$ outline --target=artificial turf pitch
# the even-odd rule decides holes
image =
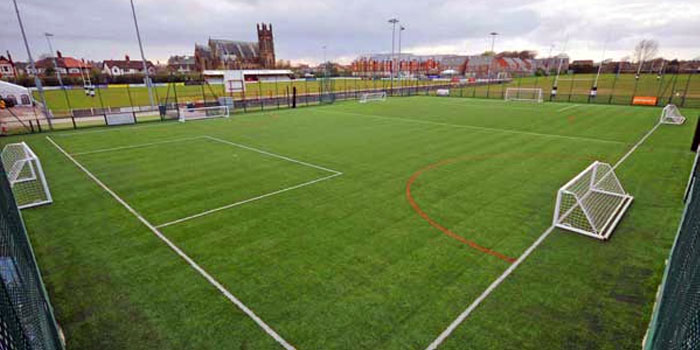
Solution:
[[[52,140],[154,226],[197,263],[296,349],[424,349],[493,281],[550,226],[557,189],[595,160],[616,163],[658,120],[661,108],[591,105],[509,103],[493,100],[414,97],[390,99],[383,103],[345,102],[327,106],[236,115],[232,118],[182,123],[155,123],[47,134]],[[278,349],[283,348],[50,142],[44,134],[4,138],[3,143],[26,140],[42,160],[55,202],[50,205],[22,212],[54,307],[71,349]],[[698,110],[682,110],[689,119],[685,126],[660,126],[617,170],[618,178],[636,200],[608,243],[563,231],[556,231],[445,340],[440,349],[638,349],[646,329],[654,297],[682,210],[682,195],[694,155],[688,150]],[[173,224],[177,220],[222,207],[219,211]],[[502,255],[488,254],[465,241]]]

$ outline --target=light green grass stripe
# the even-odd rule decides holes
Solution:
[[[345,111],[338,111],[326,109],[322,112],[353,115],[370,118],[399,121],[403,122],[423,124],[432,125],[455,128],[461,128],[475,130],[485,132],[500,133],[504,133],[542,137],[546,137],[580,141],[620,144],[624,144],[626,142],[618,141],[572,136],[540,133],[514,130],[475,126],[462,124],[455,124],[422,120],[409,118],[393,117],[383,115],[363,113],[357,113]]]

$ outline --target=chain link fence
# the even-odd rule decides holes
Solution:
[[[20,213],[16,205],[4,168],[0,165],[0,301],[0,349],[15,350],[48,350],[63,349],[59,330],[46,292],[41,277]]]
[[[683,350],[700,349],[700,181],[700,173],[698,169],[698,156],[692,170],[686,195],[686,204],[679,229],[667,263],[662,282],[660,286],[652,318],[643,345],[644,350]]]

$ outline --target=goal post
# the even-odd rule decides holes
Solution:
[[[543,102],[543,96],[541,88],[507,88],[504,95],[504,99],[507,101],[524,101],[540,103]]]
[[[193,120],[197,120],[217,118],[228,118],[230,115],[230,108],[226,105],[221,106],[199,107],[187,107],[179,109],[179,121],[184,122]]]
[[[558,190],[553,221],[553,226],[602,240],[607,240],[632,202],[633,197],[624,190],[612,167],[608,164],[596,161]]]
[[[19,209],[23,209],[37,206],[52,203],[52,199],[42,167],[38,157],[25,142],[7,144],[3,149],[1,155],[3,167]]]
[[[681,113],[677,106],[673,104],[668,104],[663,108],[660,119],[660,123],[664,124],[679,125],[683,124],[687,120]]]
[[[365,103],[375,101],[383,102],[386,101],[387,96],[386,92],[382,91],[383,92],[373,92],[363,93],[361,94],[359,99],[359,103]]]

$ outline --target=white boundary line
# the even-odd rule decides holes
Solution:
[[[230,301],[246,314],[268,334],[287,350],[296,350],[293,346],[286,341],[250,309],[237,298],[205,270],[164,235],[155,227],[113,191],[103,183],[85,167],[77,161],[54,141],[51,137],[46,136],[47,140],[55,146],[58,150],[81,170],[91,179],[114,198],[118,202],[147,227],[159,238],[201,275]]]
[[[520,265],[555,229],[553,225],[546,229],[532,245],[526,249],[526,251],[493,282],[440,334],[425,350],[436,350],[441,344],[483,301]],[[654,127],[641,138],[613,167],[614,170],[625,161],[661,124],[657,123]]]
[[[169,226],[187,221],[221,211],[269,197],[289,191],[307,186],[330,179],[334,177],[342,175],[342,173],[337,173],[325,177],[319,178],[303,183],[268,193],[255,197],[247,199],[213,209],[207,210],[203,212],[168,222],[156,226],[157,228],[161,228]]]
[[[407,122],[432,125],[453,127],[454,128],[463,128],[484,131],[528,135],[533,136],[557,138],[582,141],[621,144],[626,144],[625,142],[619,141],[608,140],[564,135],[548,134],[532,132],[484,127],[440,122],[428,121],[416,119],[396,117],[390,117],[382,115],[362,113],[357,113],[344,111],[324,110],[325,113],[333,113],[362,116],[370,118],[374,118]]]
[[[557,112],[561,112],[581,106],[582,105],[575,104],[574,105],[566,106],[555,111]]]
[[[114,151],[130,149],[146,147],[163,144],[179,142],[191,140],[202,139],[206,136],[197,136],[195,137],[191,137],[167,140],[155,142],[147,143],[125,146],[115,147],[109,148],[99,149],[88,151],[83,152],[71,153],[72,156],[78,156],[99,153],[110,152]]]

